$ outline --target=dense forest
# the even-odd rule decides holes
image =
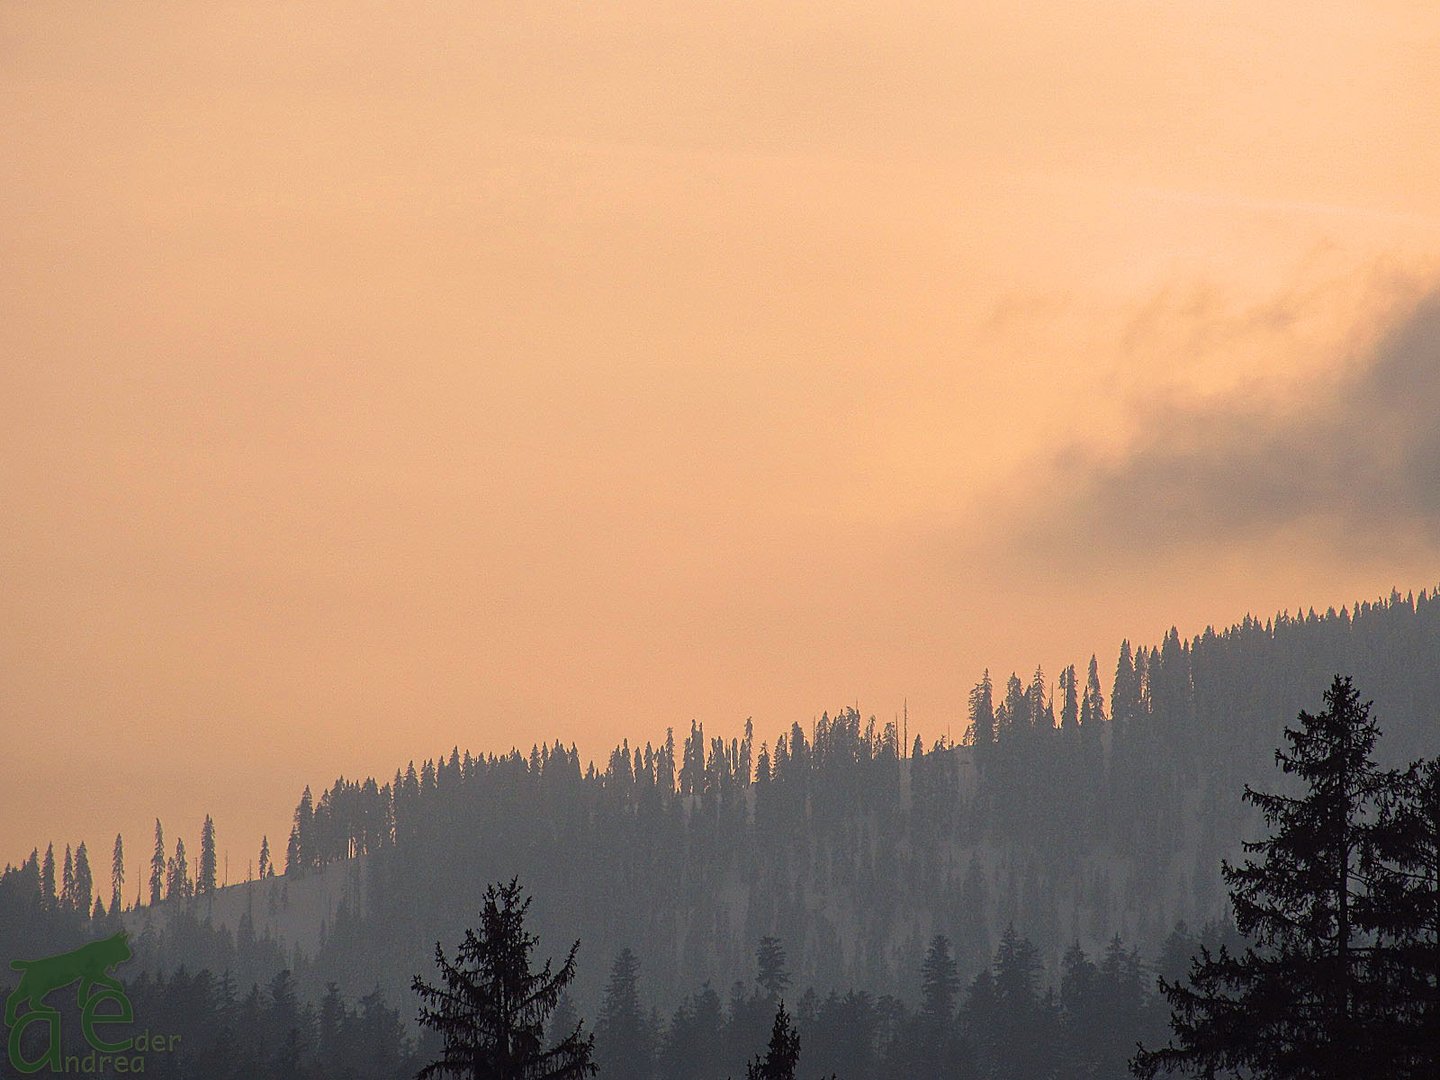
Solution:
[[[122,924],[130,928],[137,958],[126,977],[153,1010],[196,1032],[191,1054],[260,1017],[275,1037],[245,1075],[390,1076],[422,1056],[407,988],[436,941],[456,939],[487,883],[518,875],[535,896],[533,921],[547,947],[583,942],[575,980],[562,1011],[595,1019],[601,1069],[642,1047],[657,1079],[735,1076],[766,1038],[777,998],[787,1001],[804,1047],[801,1073],[849,1078],[928,1075],[1120,1077],[1135,1043],[1165,1029],[1154,976],[1176,977],[1202,937],[1212,945],[1232,935],[1219,868],[1261,824],[1239,795],[1246,784],[1269,780],[1281,729],[1340,671],[1353,673],[1384,725],[1377,754],[1390,765],[1440,751],[1430,705],[1440,697],[1440,601],[1426,592],[1321,614],[1285,615],[1135,649],[1125,642],[1112,669],[1097,662],[975,684],[961,743],[910,737],[904,721],[881,723],[848,708],[765,739],[751,729],[720,739],[694,723],[681,737],[616,747],[601,767],[558,743],[480,757],[456,748],[380,779],[342,780],[300,798],[284,853],[261,852],[261,880],[223,890],[245,896],[238,919],[215,919],[215,830],[207,818],[193,872],[182,842],[167,843],[159,824],[136,902],[118,837],[106,889],[97,887],[88,849],[38,852],[0,876],[0,951],[38,955]],[[342,898],[308,941],[280,937],[274,917],[317,878],[340,882]],[[342,1063],[337,1045],[364,1042],[388,1047]]]

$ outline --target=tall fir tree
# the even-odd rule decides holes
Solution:
[[[1027,708],[1025,688],[1017,673],[1013,672],[1007,679],[1005,698],[997,714],[997,741],[1002,742],[1025,728],[1029,719],[1029,709]]]
[[[969,719],[971,738],[977,748],[988,748],[994,743],[996,734],[993,695],[993,687],[989,671],[985,669],[981,682],[971,690],[969,697]]]
[[[1440,758],[1430,758],[1390,775],[1381,800],[1374,842],[1365,855],[1372,882],[1371,894],[1360,899],[1357,916],[1374,938],[1369,973],[1378,985],[1371,987],[1370,1023],[1376,1027],[1376,1038],[1389,1050],[1388,1067],[1395,1078],[1430,1077],[1440,1059]]]
[[[195,885],[196,894],[204,896],[212,895],[216,891],[217,881],[217,863],[215,829],[211,816],[207,814],[202,825],[200,854]]]
[[[484,1080],[579,1080],[599,1071],[593,1061],[594,1038],[585,1034],[581,1023],[547,1048],[545,1036],[546,1022],[575,973],[576,941],[557,972],[548,960],[540,971],[532,971],[532,954],[539,940],[525,929],[525,918],[530,902],[514,878],[507,884],[489,885],[483,899],[479,930],[467,929],[452,963],[437,942],[434,959],[442,977],[438,987],[415,975],[411,985],[421,1000],[419,1024],[438,1033],[442,1043],[441,1055],[419,1071],[419,1080],[442,1076]]]
[[[772,936],[766,936],[761,939],[757,949],[757,983],[766,995],[773,1000],[778,1000],[790,984],[790,976],[787,969],[785,949],[779,939]]]
[[[72,896],[74,910],[83,917],[89,917],[92,913],[94,886],[92,871],[89,861],[86,844],[82,841],[76,849]]]
[[[1378,730],[1349,678],[1336,676],[1325,695],[1326,708],[1316,715],[1300,712],[1297,727],[1284,729],[1287,748],[1276,751],[1277,765],[1300,783],[1294,796],[1245,789],[1245,801],[1258,808],[1272,835],[1243,845],[1250,856],[1239,866],[1222,864],[1237,928],[1250,944],[1238,955],[1223,947],[1214,955],[1204,948],[1192,964],[1187,983],[1161,982],[1171,1009],[1172,1039],[1167,1046],[1138,1053],[1133,1069],[1144,1078],[1170,1070],[1208,1077],[1218,1071],[1242,1072],[1259,1080],[1348,1080],[1353,1077],[1391,1075],[1382,1064],[1389,1051],[1374,1038],[1377,1028],[1369,1022],[1373,1001],[1363,978],[1368,960],[1361,898],[1368,890],[1363,855],[1376,839],[1373,809],[1386,781],[1372,758]]]
[[[40,875],[41,897],[40,896],[42,909],[53,910],[58,906],[58,899],[56,889],[56,873],[53,843],[47,845],[47,849],[42,863]]]
[[[647,1015],[641,1005],[638,990],[639,960],[628,946],[616,956],[606,987],[595,1029],[595,1062],[606,1075],[618,1075],[637,1080],[648,1080],[653,1069],[654,1038]]]
[[[123,897],[122,892],[125,880],[123,841],[121,835],[117,833],[112,854],[112,875],[111,879],[112,889],[110,909],[112,914],[117,914],[123,909]]]
[[[69,911],[74,911],[76,907],[74,861],[71,847],[67,844],[65,848],[62,876],[62,882],[59,897],[59,905],[62,910]]]
[[[929,945],[921,967],[921,1008],[924,1015],[935,1023],[949,1025],[955,1017],[956,998],[961,986],[949,939],[943,935],[935,935]]]
[[[1076,669],[1072,664],[1062,670],[1060,677],[1060,685],[1062,696],[1060,727],[1068,731],[1079,727],[1080,717],[1078,679]]]
[[[767,1050],[763,1056],[757,1055],[747,1066],[747,1080],[795,1080],[800,1050],[800,1039],[781,1000],[778,1005]]]
[[[167,866],[166,852],[162,824],[157,817],[155,825],[155,843],[150,865],[149,892],[149,902],[151,906],[160,904]]]
[[[1097,657],[1093,653],[1089,662],[1086,683],[1081,703],[1080,720],[1082,726],[1093,723],[1103,722],[1106,718],[1103,693],[1100,682]]]
[[[1127,638],[1122,643],[1112,687],[1110,715],[1118,737],[1129,736],[1131,727],[1138,718],[1140,695],[1140,676],[1137,670],[1130,643]]]
[[[1043,667],[1037,666],[1027,693],[1030,709],[1030,726],[1037,731],[1049,731],[1055,727],[1055,721],[1053,696],[1048,693]]]
[[[168,862],[166,870],[166,899],[188,899],[191,895],[192,890],[187,857],[183,838],[177,838],[174,854]]]
[[[307,784],[297,806],[287,847],[285,874],[301,874],[313,864],[314,858],[312,835],[314,819],[313,797],[310,788]]]

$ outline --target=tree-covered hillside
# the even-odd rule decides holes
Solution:
[[[1118,660],[975,683],[962,743],[927,740],[848,708],[766,738],[749,726],[725,740],[694,724],[679,738],[616,747],[601,768],[556,742],[500,755],[450,751],[384,779],[340,780],[299,800],[280,872],[226,890],[214,887],[213,827],[203,832],[193,881],[184,852],[157,828],[144,903],[122,913],[136,940],[137,963],[159,987],[179,969],[228,973],[238,991],[269,984],[287,968],[304,999],[366,1001],[378,1024],[380,1002],[401,1002],[437,942],[458,939],[487,884],[519,876],[534,897],[533,923],[547,946],[582,941],[570,1008],[591,1019],[614,1011],[616,977],[667,1078],[720,1074],[763,1040],[776,996],[755,956],[765,940],[784,949],[784,986],[818,1063],[853,1059],[863,1030],[877,1077],[902,1068],[907,1040],[919,1039],[938,969],[980,1033],[995,978],[1023,970],[1023,996],[1060,1042],[1076,1046],[1112,997],[1135,1015],[1112,1029],[1136,1037],[1158,1021],[1150,977],[1193,944],[1177,922],[1223,937],[1226,908],[1218,866],[1261,826],[1240,798],[1244,784],[1269,779],[1281,729],[1341,671],[1352,673],[1383,723],[1379,760],[1392,765],[1440,751],[1440,601],[1427,592],[1333,612],[1252,620],[1185,639],[1173,630],[1156,646],[1121,646]],[[60,948],[105,894],[87,860],[50,851],[0,876],[0,941],[14,956],[40,941]],[[90,914],[116,926],[122,853],[117,842],[114,893]],[[1112,1073],[1124,1045],[1103,1048]]]
[[[930,743],[847,709],[764,740],[750,728],[726,741],[695,725],[679,739],[617,747],[601,768],[559,744],[478,757],[457,750],[396,772],[385,783],[341,781],[300,802],[289,843],[287,878],[360,855],[366,868],[310,953],[317,978],[337,978],[344,987],[397,986],[413,971],[415,945],[454,934],[486,882],[518,873],[535,892],[537,923],[548,936],[585,941],[579,997],[593,1003],[609,960],[627,946],[646,959],[648,1001],[667,1004],[707,982],[720,988],[751,976],[754,944],[768,934],[785,941],[798,985],[913,995],[928,940],[943,933],[967,976],[986,964],[1010,924],[1034,942],[1048,971],[1074,941],[1098,952],[1116,934],[1154,956],[1177,921],[1200,926],[1224,913],[1218,861],[1237,850],[1249,819],[1238,796],[1244,783],[1266,775],[1282,726],[1342,669],[1372,694],[1387,729],[1381,755],[1393,763],[1440,749],[1432,703],[1440,701],[1440,602],[1424,592],[1334,612],[1257,620],[1183,639],[1174,630],[1156,647],[1122,645],[1114,669],[1097,664],[975,685],[963,744]]]

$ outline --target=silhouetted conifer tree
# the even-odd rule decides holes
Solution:
[[[638,993],[639,960],[628,947],[618,954],[611,969],[595,1030],[596,1062],[607,1075],[623,1076],[635,1080],[648,1080],[651,1074],[654,1054],[653,1035],[648,1018],[641,1005]]]
[[[1080,721],[1082,726],[1095,722],[1105,721],[1104,699],[1099,678],[1097,657],[1092,655],[1089,663],[1086,684],[1081,704]]]
[[[467,929],[454,961],[448,961],[439,942],[434,956],[441,973],[441,984],[434,987],[417,974],[411,985],[422,1001],[419,1023],[438,1032],[442,1040],[441,1056],[419,1071],[420,1080],[435,1076],[452,1076],[480,1080],[577,1080],[595,1073],[593,1036],[585,1036],[581,1023],[552,1046],[545,1048],[545,1024],[574,975],[578,941],[572,946],[562,967],[552,974],[550,960],[537,972],[531,971],[531,955],[539,939],[525,931],[524,920],[530,901],[513,878],[508,884],[490,885],[485,892],[479,930]]]
[[[74,872],[74,862],[71,847],[67,844],[65,848],[61,885],[58,899],[60,909],[67,911],[73,911],[75,907]]]
[[[125,879],[123,843],[121,835],[117,833],[112,854],[112,892],[110,908],[111,912],[117,914],[121,911],[123,904],[122,892]]]
[[[757,951],[757,983],[769,998],[778,1000],[790,984],[790,976],[787,970],[785,951],[779,939],[771,935],[761,938]]]
[[[74,876],[72,887],[72,905],[75,911],[83,917],[89,916],[92,911],[94,884],[86,844],[82,841],[78,846],[75,857]]]
[[[177,838],[175,852],[167,864],[166,873],[165,894],[167,899],[185,899],[191,895],[191,882],[183,838]]]
[[[1389,1073],[1396,1077],[1430,1077],[1440,1059],[1440,758],[1430,758],[1388,777],[1372,847],[1366,854],[1372,885],[1370,895],[1359,900],[1357,916],[1376,938],[1367,971],[1372,981],[1369,1014],[1378,1042],[1386,1048]]]
[[[161,822],[157,817],[155,828],[155,842],[151,862],[151,870],[149,882],[149,902],[152,906],[160,903],[165,879],[166,865],[166,853]]]
[[[313,864],[312,837],[314,818],[313,797],[307,784],[297,807],[287,847],[286,874],[296,873],[301,874]]]
[[[795,1080],[800,1050],[800,1041],[781,1000],[778,1005],[767,1050],[763,1057],[758,1055],[747,1066],[747,1080]]]
[[[207,814],[202,827],[200,856],[195,884],[196,895],[206,895],[213,894],[217,886],[217,861],[214,823],[211,816]]]
[[[987,748],[995,742],[995,721],[992,684],[989,672],[986,668],[981,681],[970,692],[968,702],[969,736],[972,743],[979,748]]]
[[[930,942],[921,969],[922,982],[921,988],[922,1012],[935,1023],[949,1024],[955,1015],[955,999],[960,987],[960,982],[949,939],[943,935],[936,935]]]
[[[1130,643],[1127,638],[1122,643],[1111,691],[1111,718],[1118,732],[1128,734],[1129,727],[1137,718],[1140,693],[1139,678]]]
[[[1363,892],[1362,854],[1375,835],[1368,809],[1384,785],[1372,756],[1378,730],[1348,677],[1336,676],[1325,696],[1326,709],[1319,714],[1299,713],[1299,727],[1284,730],[1288,748],[1275,752],[1278,765],[1303,785],[1298,796],[1264,793],[1245,787],[1245,800],[1260,809],[1272,835],[1244,846],[1255,857],[1238,866],[1222,865],[1238,930],[1252,942],[1241,954],[1203,949],[1192,965],[1187,983],[1161,982],[1172,1011],[1173,1041],[1158,1050],[1139,1052],[1133,1064],[1138,1075],[1149,1078],[1167,1070],[1212,1076],[1216,1070],[1240,1071],[1257,1078],[1334,1078],[1386,1074],[1369,1024],[1361,975],[1366,956],[1355,898]]]
[[[1060,684],[1062,699],[1060,725],[1063,729],[1070,730],[1078,727],[1080,718],[1078,678],[1075,666],[1069,665],[1062,670],[1060,677]]]

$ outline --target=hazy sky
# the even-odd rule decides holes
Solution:
[[[850,703],[888,720],[908,697],[912,731],[960,736],[965,691],[981,674],[1100,659],[1108,677],[1121,636],[1144,642],[1287,607],[1339,604],[1440,582],[1440,7],[1426,2],[826,3],[74,3],[8,0],[0,5],[0,569],[0,861],[84,837],[105,866],[114,832],[125,831],[135,885],[155,815],[195,848],[203,814],[214,814],[232,878],[243,877],[264,830],[281,849],[299,789],[464,747],[499,751],[557,737],[599,757],[622,736],[657,739],[695,718],[728,735],[752,715],[762,735]]]

